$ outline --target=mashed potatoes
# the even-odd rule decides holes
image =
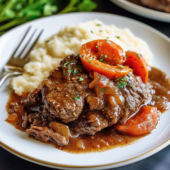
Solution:
[[[70,25],[60,30],[58,33],[47,40],[38,43],[36,47],[31,51],[30,56],[30,62],[25,65],[24,70],[25,71],[23,75],[12,79],[11,81],[11,85],[16,94],[20,95],[24,92],[30,92],[40,84],[42,80],[48,77],[49,73],[56,67],[57,67],[62,59],[68,55],[73,54],[78,54],[80,50],[82,44],[92,40],[101,39],[106,39],[111,40],[116,43],[120,45],[125,51],[130,50],[135,51],[143,55],[147,63],[147,64],[151,64],[152,54],[147,44],[142,40],[134,36],[130,30],[126,29],[120,29],[112,25],[106,25],[102,23],[102,22],[98,20],[90,21],[84,23],[80,23],[74,26]]]

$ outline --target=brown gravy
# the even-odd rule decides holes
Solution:
[[[51,142],[47,142],[51,144],[52,144],[59,149],[65,151],[73,153],[80,153],[95,152],[104,151],[112,148],[125,146],[133,143],[139,139],[144,136],[133,137],[135,136],[124,135],[119,133],[112,126],[110,127],[105,129],[99,132],[92,136],[88,135],[81,135],[78,137],[70,137],[69,140],[69,144],[66,146],[59,146],[55,145]],[[170,83],[169,79],[166,74],[158,69],[152,67],[149,73],[149,81],[153,87],[155,91],[155,95],[153,95],[152,104],[154,106],[163,113],[165,111],[169,109],[170,93]],[[9,108],[9,103],[12,102],[20,102],[23,97],[21,97],[12,92],[9,99],[7,106],[7,111]],[[22,115],[19,115],[19,117],[17,121],[21,123],[17,124],[12,124],[16,128],[20,130],[25,131],[25,130],[22,126]],[[83,147],[77,147],[77,143],[78,143]],[[34,137],[30,136],[30,137],[35,139]]]

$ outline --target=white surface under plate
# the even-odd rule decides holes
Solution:
[[[19,131],[5,121],[7,117],[6,104],[10,93],[9,86],[9,81],[7,81],[0,90],[0,111],[1,116],[0,123],[0,141],[1,146],[10,152],[26,160],[46,166],[57,168],[74,168],[91,168],[102,169],[123,166],[143,159],[159,151],[168,145],[169,145],[170,131],[170,126],[169,122],[170,118],[170,111],[165,112],[162,116],[159,126],[149,135],[139,140],[134,144],[124,147],[112,149],[104,152],[84,154],[72,154],[59,150],[52,146],[29,138],[27,133]],[[18,40],[18,36],[30,25],[39,29],[44,28],[44,32],[40,39],[44,39],[56,33],[62,27],[64,27],[70,24],[76,24],[80,22],[84,22],[89,20],[98,19],[107,24],[113,24],[120,28],[129,28],[134,34],[136,36],[146,41],[154,55],[153,65],[165,72],[170,78],[170,39],[159,32],[148,26],[128,18],[109,14],[99,13],[72,13],[61,15],[48,17],[27,23],[12,30],[7,33],[0,38],[0,68],[7,61],[14,46]]]
[[[119,6],[128,11],[144,17],[160,21],[166,22],[170,22],[170,13],[168,13],[152,9],[148,8],[135,4],[132,3],[127,1],[128,0],[110,0],[114,3]]]

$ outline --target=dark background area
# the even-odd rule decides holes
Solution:
[[[134,19],[141,22],[146,24],[158,30],[164,34],[170,37],[170,23],[166,23],[153,20],[138,16],[129,12],[125,11],[125,10],[120,8],[112,3],[108,0],[93,0],[98,3],[98,8],[94,11],[101,12],[110,13],[123,16]],[[133,164],[118,168],[115,168],[115,170],[170,170],[170,146],[169,146],[164,149],[158,153],[148,158]],[[35,170],[33,169],[40,170],[53,170],[50,168],[45,167],[28,162],[13,155],[2,148],[0,148],[0,170]]]

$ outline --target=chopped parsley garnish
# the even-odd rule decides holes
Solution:
[[[140,60],[141,54],[138,54],[137,52],[137,56]]]
[[[101,24],[96,24],[97,26],[101,26]]]
[[[21,123],[17,121],[15,122],[13,123],[15,124],[19,124]]]
[[[83,58],[83,55],[80,55],[80,58]]]
[[[119,39],[120,37],[121,36],[117,36],[115,37]]]
[[[74,68],[73,73],[74,74],[78,74],[79,73],[76,68]]]
[[[115,81],[119,81],[119,79],[115,79]]]
[[[92,29],[91,32],[92,33],[93,33]]]
[[[99,46],[97,46],[95,47],[99,49]]]
[[[74,61],[72,61],[64,63],[62,67],[64,67],[69,64],[73,62]]]
[[[75,101],[79,99],[80,98],[77,94],[76,97],[74,99]]]
[[[110,41],[106,41],[106,43],[111,44],[111,42]]]
[[[86,96],[87,95],[90,93],[86,92]]]
[[[67,74],[64,74],[64,76],[67,76]]]
[[[74,93],[78,95],[78,92],[76,92]]]
[[[125,67],[121,65],[117,64],[119,67],[119,69],[125,69]]]
[[[124,81],[127,81],[127,77],[124,77],[120,80]]]
[[[99,32],[102,32],[102,30],[99,30]]]
[[[109,39],[109,37],[106,37],[106,39]]]
[[[84,70],[83,66],[79,65],[77,65],[78,68],[82,70]]]
[[[100,61],[103,62],[103,55],[100,56]]]
[[[84,79],[80,77],[79,80],[79,81],[83,81]]]
[[[131,77],[129,76],[131,75],[127,74],[128,77]]]
[[[102,91],[103,92],[108,88],[103,88]]]
[[[127,54],[125,54],[125,58],[127,58]]]
[[[156,100],[157,99],[160,99],[160,96],[155,95]]]
[[[107,109],[109,107],[109,103],[107,102],[105,106]]]
[[[71,67],[70,63],[68,66],[68,69],[72,68]]]
[[[81,54],[77,54],[77,57],[81,56],[79,55]]]
[[[71,73],[71,70],[68,70],[68,73]]]
[[[55,82],[58,84],[59,82],[60,81]]]
[[[107,58],[107,55],[105,55],[105,58]]]
[[[51,40],[47,40],[45,42],[47,43]]]
[[[119,82],[117,87],[120,88],[125,88],[127,84],[126,82],[122,81],[120,82]]]

